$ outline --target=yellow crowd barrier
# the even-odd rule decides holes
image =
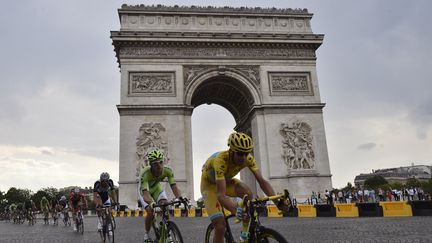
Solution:
[[[134,215],[135,217],[139,217],[140,211],[141,210],[134,210]]]
[[[196,217],[196,212],[195,208],[192,208],[188,209],[188,215],[186,216],[191,217]]]
[[[283,213],[274,205],[268,205],[267,208],[267,216],[270,217],[283,217]]]
[[[118,215],[117,216],[117,211],[115,210],[112,211],[113,217],[117,217]]]
[[[208,214],[206,208],[202,208],[201,211],[202,209],[202,217],[208,217]]]
[[[379,202],[380,206],[382,206],[383,210],[383,216],[386,217],[404,217],[413,216],[412,211],[411,205],[404,201],[395,201],[391,202]]]
[[[359,211],[355,204],[356,203],[348,203],[346,204],[334,204],[334,206],[336,209],[336,217],[359,217]]]
[[[298,213],[298,217],[316,217],[317,215],[316,209],[313,205],[309,205],[299,204],[297,205]]]
[[[174,217],[181,217],[182,216],[181,213],[181,209],[179,208],[174,208]]]

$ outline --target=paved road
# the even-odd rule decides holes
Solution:
[[[275,229],[284,235],[289,242],[308,242],[312,243],[323,242],[390,242],[432,242],[432,217],[383,218],[380,217],[376,218],[261,218],[262,223],[267,226]],[[15,225],[11,223],[0,222],[0,242],[47,242],[51,243],[60,242],[100,242],[99,237],[96,231],[96,217],[86,217],[85,222],[86,232],[82,235],[75,234],[70,227],[56,226],[44,226],[39,222],[35,226],[21,225]],[[117,218],[116,242],[142,242],[142,233],[144,225],[144,218]],[[186,243],[201,243],[204,239],[205,230],[209,222],[208,218],[174,218],[174,220],[179,226]],[[236,224],[234,231],[238,231],[238,227]]]

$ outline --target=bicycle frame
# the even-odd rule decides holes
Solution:
[[[265,203],[270,200],[287,199],[289,200],[289,195],[287,190],[284,190],[285,193],[274,196],[259,198],[248,200],[245,196],[239,204],[244,210],[247,214],[249,218],[249,222],[247,228],[248,235],[247,242],[254,242],[257,240],[264,239],[263,235],[269,234],[275,237],[281,241],[279,242],[286,242],[283,238],[279,233],[271,229],[265,227],[261,225],[259,218],[259,213],[260,209],[265,207]],[[226,242],[235,243],[234,237],[229,223],[229,219],[236,216],[232,214],[226,215],[223,207],[221,207],[225,222],[226,228],[224,237]],[[205,241],[209,242],[212,232],[214,232],[214,227],[212,223],[207,227]],[[242,222],[238,219],[235,219],[235,223]]]
[[[161,213],[162,217],[159,223],[159,227],[154,229],[155,230],[155,234],[159,243],[166,243],[167,241],[168,235],[168,231],[167,227],[169,219],[169,214],[168,207],[177,205],[184,204],[185,208],[187,208],[187,201],[186,200],[182,201],[174,201],[160,205],[156,205],[155,208],[158,208],[162,211],[158,212],[155,212],[153,220],[153,225],[156,226],[157,222],[156,215]]]

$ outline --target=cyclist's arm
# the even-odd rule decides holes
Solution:
[[[84,207],[87,208],[88,207],[88,203],[86,197],[84,196],[83,195],[82,200],[84,203]]]
[[[93,192],[93,200],[96,205],[102,205],[102,200],[99,196],[97,192]]]
[[[258,170],[252,171],[253,175],[254,173],[255,178],[260,186],[260,187],[267,196],[273,196],[275,195],[275,191],[274,190],[268,181],[264,179],[260,171]]]
[[[154,203],[154,201],[150,194],[148,190],[142,190],[142,193],[144,201],[148,204],[151,204],[153,201]]]
[[[174,185],[171,185],[171,190],[172,188],[173,193],[177,199],[178,198],[181,197],[181,192],[179,188],[178,188],[176,184],[172,184]]]
[[[111,198],[113,199],[114,203],[118,203],[116,191],[115,193],[115,189],[112,189],[110,193]]]
[[[230,211],[235,215],[236,211],[236,205],[232,202],[230,198],[226,196],[226,183],[225,179],[218,179],[220,180],[216,180],[217,194],[217,198],[218,200],[222,205],[224,207]]]

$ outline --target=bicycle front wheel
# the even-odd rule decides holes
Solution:
[[[183,243],[183,241],[182,236],[178,227],[174,222],[170,221],[168,221],[167,224],[167,236],[168,242],[179,243]]]
[[[114,242],[114,227],[112,219],[109,216],[106,221],[106,225],[104,230],[105,236],[105,242],[115,243]]]
[[[213,223],[210,223],[207,228],[206,231],[205,239],[205,243],[213,243],[214,236],[215,232]],[[232,236],[230,236],[228,231],[225,231],[225,233],[224,238],[226,243],[235,243]]]
[[[269,228],[261,227],[258,236],[257,234],[257,239],[252,241],[252,242],[263,243],[273,243],[277,242],[282,243],[287,243],[286,239],[279,233],[278,232],[274,230]]]
[[[76,216],[79,218],[78,221],[79,223],[77,227],[78,232],[82,234],[84,233],[84,222],[83,217],[81,213],[80,213]]]

